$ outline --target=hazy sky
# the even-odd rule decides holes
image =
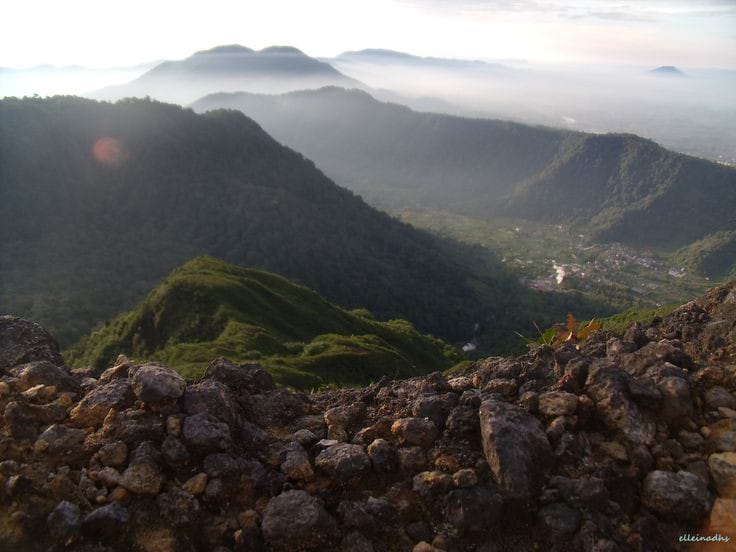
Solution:
[[[374,47],[396,49],[422,55],[447,56],[484,59],[513,58],[554,62],[567,61],[736,68],[736,0],[587,0],[209,0],[197,2],[185,0],[120,0],[116,2],[93,0],[5,0],[0,23],[0,66],[25,67],[42,63],[99,67],[121,66],[162,59],[179,59],[219,44],[239,43],[256,49],[275,44],[295,45],[313,56],[332,56],[342,51]]]

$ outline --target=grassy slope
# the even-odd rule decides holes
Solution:
[[[419,334],[410,323],[400,320],[382,322],[374,321],[366,311],[348,311],[330,304],[314,292],[271,273],[238,267],[210,257],[199,257],[187,263],[161,282],[140,305],[93,332],[66,352],[67,361],[73,364],[87,363],[100,367],[106,366],[120,353],[164,362],[190,377],[198,376],[204,367],[216,356],[225,356],[235,361],[258,360],[268,369],[279,383],[301,388],[313,388],[331,384],[356,385],[379,379],[382,375],[407,376],[445,369],[460,358],[457,351],[438,339]]]

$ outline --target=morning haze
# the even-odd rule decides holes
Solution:
[[[733,0],[595,0],[319,0],[60,2],[5,2],[0,32],[0,551],[327,552],[682,551],[694,542],[727,549],[736,532],[736,5]]]

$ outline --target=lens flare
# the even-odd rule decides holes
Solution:
[[[127,153],[123,145],[118,139],[110,137],[104,137],[98,139],[94,144],[92,148],[92,154],[96,161],[104,165],[111,166],[120,166],[127,158]]]

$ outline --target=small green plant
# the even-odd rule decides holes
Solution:
[[[542,345],[550,346],[554,348],[558,348],[565,344],[570,342],[575,343],[584,342],[593,332],[603,328],[603,324],[594,318],[586,323],[578,322],[572,313],[568,313],[567,318],[565,323],[556,324],[544,331],[540,329],[536,322],[532,321],[539,334],[539,338],[535,339],[530,339],[517,332],[517,334],[526,341],[528,346],[535,347]]]

